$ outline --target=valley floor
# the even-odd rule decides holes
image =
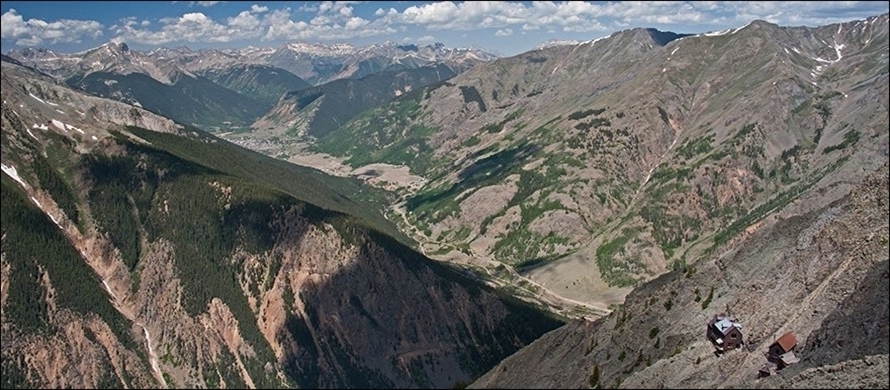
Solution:
[[[544,307],[551,311],[570,318],[586,318],[592,320],[609,314],[613,305],[621,304],[632,288],[610,287],[603,281],[591,255],[575,254],[533,269],[519,272],[487,256],[469,255],[456,249],[445,250],[440,243],[431,241],[408,221],[400,204],[390,206],[388,213],[400,229],[418,242],[418,249],[429,258],[457,265],[467,270],[470,275],[478,278],[494,287],[509,291],[521,298]],[[217,135],[245,147],[299,165],[313,168],[333,176],[358,178],[369,185],[391,191],[401,188],[413,191],[422,187],[426,181],[423,177],[412,175],[407,167],[388,164],[373,164],[353,169],[340,157],[309,151],[307,145],[299,142],[287,143],[260,140],[263,135],[254,133],[249,137],[241,137],[232,133],[221,133]]]

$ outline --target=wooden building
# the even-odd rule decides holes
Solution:
[[[780,337],[769,347],[767,355],[768,361],[775,363],[779,370],[791,364],[797,363],[801,360],[796,357],[792,351],[798,342],[795,336],[790,331]]]
[[[741,332],[741,324],[737,323],[730,317],[724,314],[717,314],[708,323],[706,335],[718,351],[725,351],[737,348],[744,344],[743,340],[743,336]]]

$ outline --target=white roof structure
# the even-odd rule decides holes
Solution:
[[[725,335],[732,327],[734,327],[740,330],[741,328],[741,324],[733,322],[730,318],[724,317],[718,321],[714,324],[715,328],[723,334]]]
[[[799,358],[795,356],[793,352],[790,351],[780,356],[780,358],[784,364],[788,365],[796,363],[797,363],[801,360]]]

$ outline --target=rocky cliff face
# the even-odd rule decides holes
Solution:
[[[102,137],[108,135],[107,128],[119,128],[123,126],[137,126],[161,132],[175,132],[183,127],[170,119],[150,112],[144,109],[106,99],[88,95],[67,88],[51,77],[3,60],[2,64],[4,75],[1,80],[4,94],[9,99],[5,106],[3,119],[20,127],[29,129],[28,137],[35,132],[52,130],[92,140],[92,136]],[[6,137],[10,141],[19,141],[14,137]],[[71,126],[64,126],[65,122]]]
[[[888,167],[885,163],[839,200],[814,209],[781,212],[763,222],[757,230],[723,252],[687,268],[673,271],[641,286],[628,295],[625,304],[607,317],[593,322],[578,321],[549,333],[473,382],[472,388],[524,387],[528,388],[645,387],[687,388],[808,388],[837,387],[866,388],[887,386],[887,357],[890,352],[887,279],[888,265]],[[706,323],[712,314],[731,313],[742,325],[745,346],[718,356],[705,336]],[[785,332],[793,332],[799,342],[794,351],[801,361],[769,377],[757,379],[757,371],[766,361],[766,348]]]
[[[17,65],[3,61],[3,161],[2,308],[4,386],[53,387],[444,387],[466,382],[561,322],[501,295],[447,265],[435,263],[382,232],[391,231],[381,221],[345,213],[355,202],[327,186],[320,174],[296,170],[132,106],[83,95]]]

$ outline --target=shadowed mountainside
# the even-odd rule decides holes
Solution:
[[[419,387],[448,387],[472,379],[562,321],[497,292],[449,266],[435,262],[405,246],[408,241],[370,206],[371,195],[361,201],[350,198],[360,193],[354,180],[331,177],[232,145],[191,127],[179,125],[132,106],[82,94],[11,63],[3,62],[3,133],[2,310],[4,387]],[[104,116],[86,115],[102,108]],[[136,127],[133,123],[146,124],[154,130]]]

